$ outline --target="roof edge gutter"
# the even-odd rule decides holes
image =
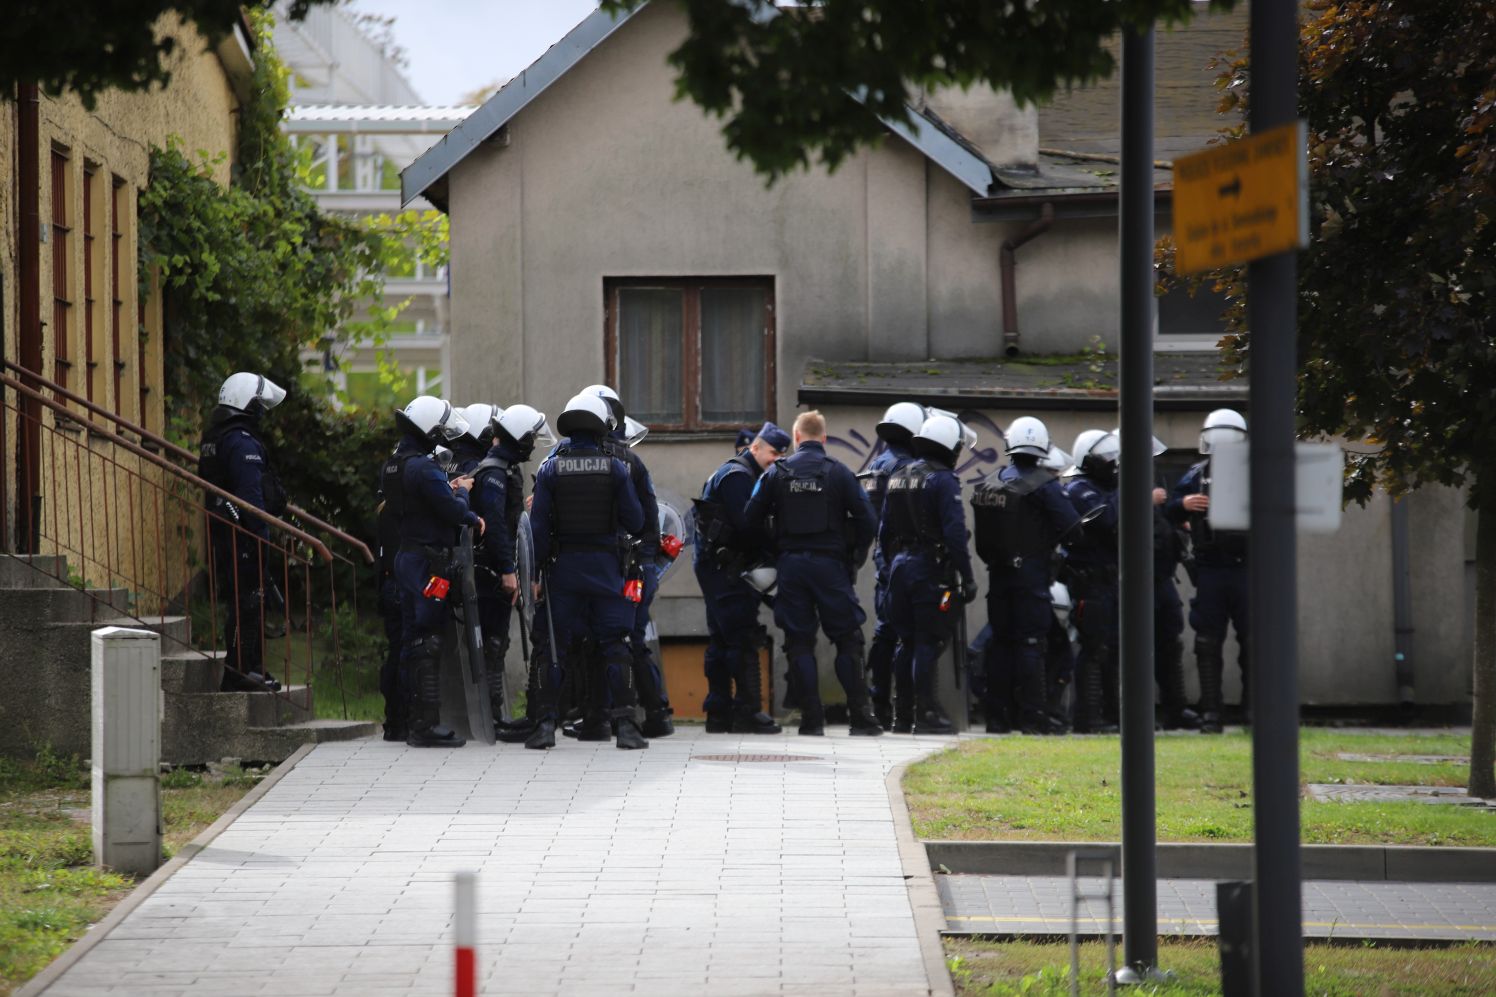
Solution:
[[[1038,217],[1032,221],[1015,237],[1003,240],[999,256],[1002,303],[1002,317],[1004,352],[1007,357],[1015,357],[1021,352],[1016,300],[1016,251],[1027,243],[1048,231],[1054,223],[1055,213],[1052,202],[1046,201],[1041,205]]]

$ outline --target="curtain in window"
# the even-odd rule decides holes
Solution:
[[[618,291],[619,391],[633,417],[647,424],[681,425],[685,423],[683,396],[683,292],[677,289],[625,288]]]
[[[746,424],[764,419],[765,377],[765,357],[764,344],[766,309],[765,291],[761,288],[704,287],[701,291],[701,421],[708,423]]]

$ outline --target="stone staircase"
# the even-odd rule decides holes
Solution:
[[[281,761],[303,744],[373,736],[379,728],[370,722],[315,719],[312,688],[292,685],[278,693],[218,692],[224,666],[221,652],[210,655],[190,650],[190,620],[176,615],[145,624],[124,616],[128,593],[122,589],[81,591],[57,580],[68,577],[67,563],[60,557],[0,555],[0,754],[25,755],[48,743],[58,753],[87,757],[91,749],[90,675],[92,630],[105,626],[143,627],[163,634],[161,672],[163,716],[162,760],[177,765],[203,764],[226,757],[258,761]]]

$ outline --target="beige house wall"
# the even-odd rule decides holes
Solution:
[[[165,19],[159,30],[178,38],[170,85],[143,93],[105,92],[90,112],[74,95],[41,95],[38,111],[39,216],[45,238],[39,252],[39,296],[43,338],[43,376],[59,380],[58,341],[66,342],[68,388],[103,407],[158,432],[164,425],[162,314],[159,294],[140,296],[138,262],[138,198],[149,182],[150,149],[176,139],[190,158],[210,161],[213,178],[227,186],[237,137],[239,101],[227,67],[192,28]],[[189,511],[168,494],[157,471],[75,423],[44,410],[40,461],[44,544],[68,555],[73,573],[99,586],[131,579],[156,592],[172,592],[177,571],[169,567],[182,552]],[[0,182],[6,193],[0,213],[0,276],[5,292],[3,315],[5,358],[18,358],[18,216],[16,103],[12,96],[0,102]],[[66,154],[65,215],[70,227],[65,295],[74,303],[63,329],[54,322],[53,303],[60,287],[54,261],[53,150]],[[94,172],[93,369],[89,369],[85,293],[85,170]],[[7,408],[5,467],[8,497],[15,494],[16,419]],[[120,304],[118,355],[113,347],[111,275],[117,261]],[[115,182],[121,185],[118,261],[111,226]],[[115,364],[120,364],[119,388],[115,383]]]

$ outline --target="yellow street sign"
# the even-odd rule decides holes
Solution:
[[[1174,161],[1173,232],[1176,245],[1176,272],[1198,272],[1305,247],[1308,241],[1306,134],[1304,123],[1300,120],[1181,158]]]

